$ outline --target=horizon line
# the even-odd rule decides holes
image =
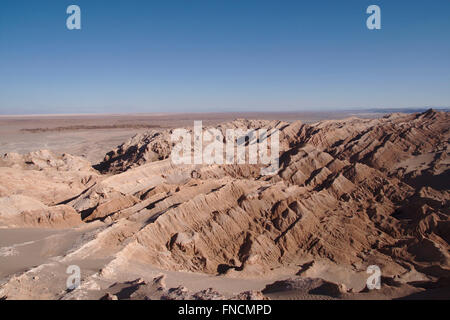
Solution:
[[[442,111],[450,111],[450,106],[423,106],[421,107],[390,107],[354,109],[351,108],[347,109],[321,109],[316,111],[304,110],[297,110],[267,111],[210,111],[204,112],[200,111],[184,112],[177,111],[157,112],[116,112],[112,113],[104,112],[80,113],[43,113],[25,114],[27,113],[19,114],[4,114],[0,113],[0,117],[4,118],[13,117],[43,117],[48,116],[52,117],[69,116],[106,116],[143,115],[164,116],[174,114],[174,115],[189,114],[228,114],[232,113],[253,114],[257,113],[262,114],[276,114],[309,113],[336,112],[356,112],[361,113],[365,112],[376,113],[389,113],[407,111],[413,112],[431,109]]]

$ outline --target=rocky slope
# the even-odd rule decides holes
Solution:
[[[450,160],[449,155],[450,113],[429,110],[418,114],[393,114],[384,118],[367,120],[355,118],[307,124],[296,122],[237,120],[217,127],[222,133],[228,128],[257,129],[280,129],[280,170],[273,176],[260,176],[260,165],[174,165],[169,156],[173,143],[170,139],[171,130],[152,130],[134,137],[106,155],[104,160],[94,167],[104,174],[99,174],[80,159],[66,155],[59,158],[46,153],[23,156],[9,155],[0,158],[0,175],[5,182],[0,185],[1,202],[0,217],[14,216],[27,225],[57,226],[56,220],[72,225],[78,224],[76,213],[86,223],[103,222],[102,228],[69,253],[64,259],[81,259],[91,257],[109,259],[98,274],[101,278],[112,279],[137,263],[171,271],[197,272],[234,278],[276,277],[281,274],[323,279],[301,284],[310,291],[324,285],[338,296],[342,295],[342,284],[354,293],[365,286],[366,270],[369,265],[378,265],[384,276],[408,287],[408,294],[414,292],[412,284],[425,283],[447,283],[450,276],[449,240],[450,236]]]
[[[45,150],[41,150],[24,155],[13,153],[8,153],[0,156],[0,225],[19,226],[62,227],[74,226],[82,223],[80,216],[72,207],[63,204],[71,198],[75,197],[94,184],[99,177],[98,173],[92,168],[90,163],[84,159],[66,154],[58,155]]]

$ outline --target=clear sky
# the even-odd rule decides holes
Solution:
[[[0,5],[0,114],[139,112],[280,111],[394,107],[450,106],[450,0],[369,0],[316,1],[286,0],[72,0],[1,0]],[[381,7],[382,30],[367,30],[365,9],[373,3]],[[66,29],[66,8],[72,4],[80,5],[82,30]]]

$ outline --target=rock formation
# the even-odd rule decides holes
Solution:
[[[449,155],[450,113],[430,110],[423,113],[390,115],[383,118],[369,120],[354,118],[308,124],[273,121],[239,120],[219,125],[221,133],[228,128],[259,129],[280,129],[280,170],[273,176],[260,176],[260,165],[175,165],[170,161],[171,143],[169,129],[152,130],[134,137],[106,155],[103,161],[95,166],[101,175],[82,160],[68,155],[58,157],[47,152],[39,152],[24,156],[9,154],[0,158],[0,205],[0,218],[15,217],[27,225],[76,225],[75,211],[85,223],[103,221],[103,229],[68,255],[73,258],[91,256],[112,258],[101,271],[101,276],[108,277],[134,262],[150,265],[164,270],[197,272],[234,278],[274,276],[282,272],[307,276],[309,280],[292,280],[292,285],[306,292],[338,297],[348,292],[342,285],[327,281],[323,266],[343,272],[339,283],[351,283],[344,274],[354,272],[364,273],[368,265],[379,265],[385,277],[398,277],[402,283],[421,277],[433,282],[450,277],[449,241],[450,237],[450,159]],[[160,294],[164,298],[184,297],[220,297],[210,292],[187,294],[182,287]],[[111,293],[105,299],[121,298],[118,292]],[[133,294],[142,298],[146,295],[136,289]],[[103,246],[109,247],[103,253],[98,249]],[[158,290],[153,285],[147,290]],[[274,290],[274,285],[263,292]]]

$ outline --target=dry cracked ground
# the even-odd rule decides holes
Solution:
[[[229,128],[254,129],[280,129],[280,170],[273,176],[260,175],[261,165],[175,165],[169,157],[174,143],[170,140],[171,129],[152,129],[136,135],[106,155],[103,161],[94,165],[80,157],[42,150],[27,154],[7,153],[0,158],[0,298],[7,299],[378,299],[417,298],[450,299],[450,200],[449,113],[430,110],[422,113],[390,115],[376,119],[352,118],[322,121],[312,124],[264,120],[236,120],[216,126],[223,132]],[[367,267],[377,265],[381,272],[381,289],[367,290]],[[67,268],[74,265],[80,267],[81,285],[75,290],[67,289]],[[251,138],[246,144],[256,143]]]

